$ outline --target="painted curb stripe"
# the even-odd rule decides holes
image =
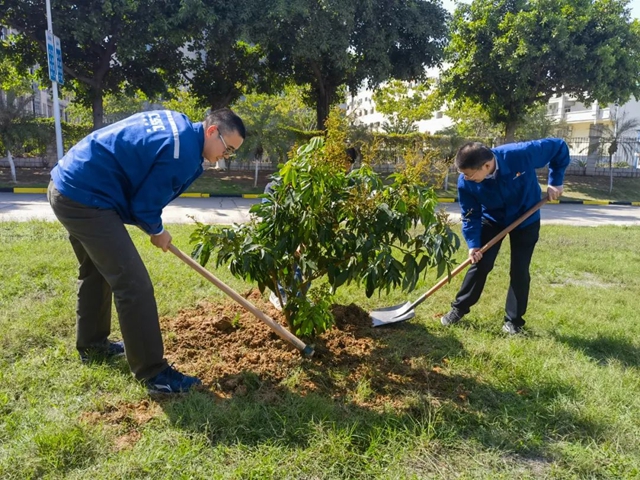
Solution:
[[[605,206],[609,205],[624,206],[640,206],[640,201],[633,202],[623,201],[577,200],[569,200],[562,199],[547,202],[551,204],[602,205]],[[181,194],[180,197],[189,198],[235,198],[256,199],[260,198],[261,194],[214,194],[206,193],[190,192]],[[41,187],[5,187],[0,189],[0,193],[29,194],[47,194],[47,188]],[[437,199],[439,203],[458,203],[458,198],[445,197]]]
[[[184,193],[180,195],[180,197],[195,198],[209,198],[211,195],[207,193]]]
[[[13,189],[13,193],[47,193],[47,188],[22,188],[14,187]]]

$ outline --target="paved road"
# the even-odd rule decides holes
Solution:
[[[230,198],[179,198],[164,209],[163,219],[165,223],[190,223],[192,217],[201,222],[213,224],[225,224],[240,223],[247,220],[249,207],[260,200],[253,199]],[[607,206],[568,204],[558,204],[554,205],[545,205],[542,210],[542,224],[557,224],[587,226],[610,225],[640,225],[640,207],[628,206]],[[55,219],[44,194],[24,194],[0,193],[0,221],[22,221],[37,219],[53,221]],[[443,204],[444,207],[459,219],[457,204]]]

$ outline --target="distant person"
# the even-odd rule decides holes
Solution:
[[[547,196],[551,201],[559,198],[563,192],[564,171],[570,162],[568,145],[561,139],[550,138],[533,141],[506,145],[491,149],[478,142],[471,142],[462,146],[456,154],[455,164],[460,174],[458,182],[458,194],[462,215],[462,234],[469,247],[469,257],[472,263],[454,300],[450,311],[441,318],[441,323],[446,326],[458,323],[480,299],[488,274],[492,270],[502,242],[498,243],[482,255],[479,249],[541,200],[541,191],[535,170],[549,165]],[[506,301],[503,331],[509,334],[521,333],[527,308],[530,286],[529,268],[534,249],[539,237],[540,223],[540,213],[538,210],[509,234],[511,249],[510,284]]]
[[[166,252],[172,239],[161,220],[163,208],[187,189],[203,171],[203,159],[214,162],[231,155],[243,144],[245,129],[242,120],[229,109],[219,109],[208,114],[203,122],[193,123],[183,114],[167,110],[140,113],[91,133],[71,149],[52,170],[48,193],[48,199],[56,216],[66,229],[79,264],[76,330],[76,346],[84,363],[94,354],[113,356],[125,354],[131,370],[137,379],[145,383],[150,392],[174,393],[183,392],[201,383],[198,378],[182,374],[168,364],[165,358],[154,291],[149,275],[124,225],[136,225],[149,234],[151,243]],[[112,295],[116,306],[123,341],[110,341]]]

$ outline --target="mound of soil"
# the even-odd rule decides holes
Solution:
[[[222,396],[243,395],[250,388],[259,387],[263,394],[285,382],[287,387],[302,395],[312,391],[370,407],[393,404],[402,408],[407,390],[422,390],[432,392],[435,380],[439,380],[439,388],[455,394],[455,385],[442,385],[444,379],[438,367],[428,369],[416,367],[411,358],[394,358],[385,341],[395,332],[389,329],[372,329],[369,314],[356,305],[333,305],[332,310],[336,325],[313,341],[315,353],[311,359],[304,359],[296,349],[281,339],[263,323],[236,303],[223,302],[218,304],[202,303],[195,308],[183,310],[174,318],[161,318],[167,358],[176,364],[181,371],[196,375],[202,379],[207,390],[211,390]],[[244,296],[274,320],[285,326],[285,318],[256,290],[252,290]]]

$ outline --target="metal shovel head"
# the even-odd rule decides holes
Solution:
[[[415,316],[415,311],[409,308],[411,304],[410,302],[406,302],[406,303],[399,305],[384,308],[371,311],[370,315],[372,319],[372,326],[375,327],[392,324],[408,320]]]

